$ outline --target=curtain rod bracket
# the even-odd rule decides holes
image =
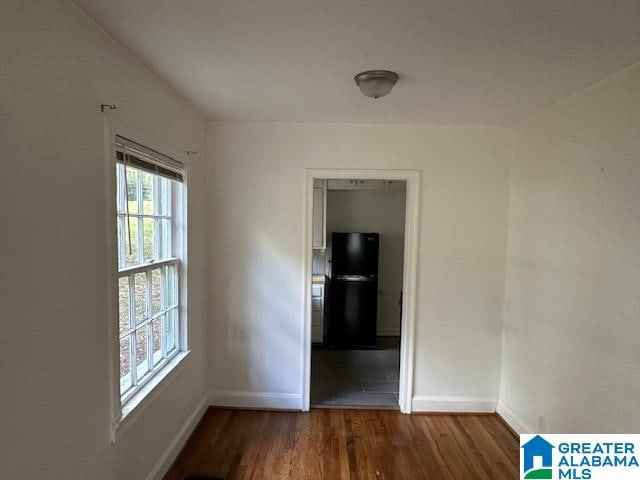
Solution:
[[[108,110],[115,110],[117,109],[117,105],[115,104],[101,104],[100,107],[101,112],[104,113]]]

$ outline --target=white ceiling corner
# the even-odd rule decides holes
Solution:
[[[640,60],[640,0],[238,0],[74,0],[87,13],[136,56],[214,120],[376,123],[461,125],[513,125],[529,115],[625,67]],[[391,94],[377,101],[360,95],[352,77],[362,70],[379,68],[397,71],[401,78]]]

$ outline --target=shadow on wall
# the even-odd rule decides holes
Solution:
[[[218,322],[218,331],[214,338],[214,369],[217,373],[216,383],[224,390],[281,393],[301,393],[291,386],[299,386],[301,375],[300,342],[302,325],[300,300],[302,291],[291,287],[300,286],[299,262],[287,252],[275,245],[268,236],[262,233],[258,225],[254,225],[253,232],[245,237],[242,245],[235,244],[234,249],[244,253],[235,257],[215,260],[217,264],[226,263],[227,278],[219,278],[216,283],[220,290],[218,295],[225,317]],[[224,359],[225,365],[215,364],[217,359]]]

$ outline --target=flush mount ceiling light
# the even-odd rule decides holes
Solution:
[[[388,94],[396,83],[399,77],[395,72],[384,70],[370,70],[357,74],[354,79],[361,92],[366,96],[374,98],[379,98]]]

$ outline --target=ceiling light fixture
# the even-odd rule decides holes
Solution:
[[[398,76],[395,72],[384,70],[370,70],[359,73],[353,78],[363,95],[373,98],[379,98],[388,94],[398,80]]]

